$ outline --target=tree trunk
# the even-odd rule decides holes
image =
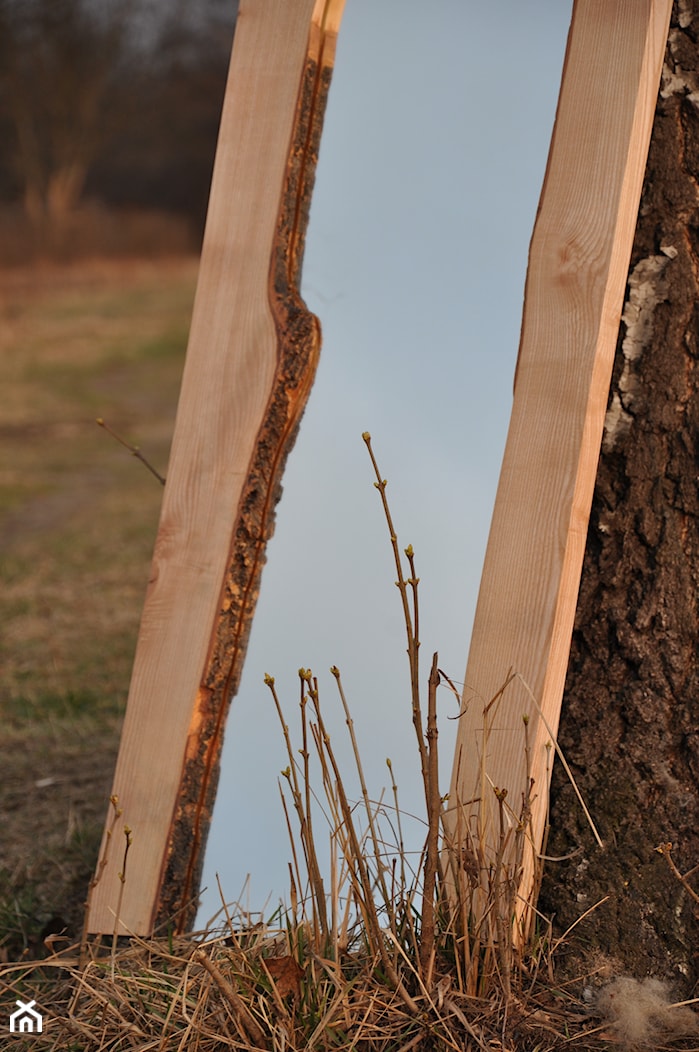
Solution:
[[[561,765],[554,773],[551,800],[551,830],[546,855],[572,858],[548,863],[539,904],[543,913],[555,914],[555,928],[562,932],[605,895],[609,898],[578,926],[575,944],[611,958],[612,966],[638,976],[653,974],[674,978],[680,988],[690,989],[699,976],[697,906],[656,848],[672,842],[672,857],[683,874],[699,863],[699,496],[699,188],[699,0],[675,0],[632,257],[591,518],[558,739],[605,842],[604,852],[597,848]],[[697,890],[696,875],[688,881]]]

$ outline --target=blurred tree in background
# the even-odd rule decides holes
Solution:
[[[0,153],[0,205],[22,207],[43,249],[59,246],[76,211],[88,201],[107,208],[157,210],[187,216],[197,237],[202,230],[237,6],[234,0],[181,0],[167,4],[153,0],[0,0],[0,134],[5,147]]]

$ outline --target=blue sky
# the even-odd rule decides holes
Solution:
[[[321,701],[337,751],[350,762],[331,664],[339,667],[355,722],[370,792],[377,796],[389,783],[385,760],[392,759],[404,811],[422,815],[422,793],[411,712],[404,628],[390,545],[362,433],[368,429],[385,479],[401,548],[413,544],[420,581],[423,681],[434,649],[439,651],[441,667],[457,682],[463,679],[483,557],[509,418],[527,259],[555,113],[572,0],[506,0],[486,5],[470,0],[431,0],[429,11],[417,0],[347,0],[328,104],[307,241],[302,292],[324,329],[319,373],[287,469],[242,681],[228,721],[220,783],[205,863],[201,924],[220,906],[216,874],[228,901],[240,899],[247,909],[269,909],[287,897],[289,846],[276,780],[287,761],[264,674],[273,674],[293,734],[297,727],[299,667],[310,667],[319,679]],[[452,759],[456,702],[440,691],[441,791],[447,791]],[[416,820],[406,830],[416,851],[422,844],[422,828]]]

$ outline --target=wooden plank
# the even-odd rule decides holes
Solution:
[[[312,185],[338,27],[344,0],[243,0],[240,6],[223,109],[196,295],[161,517],[141,625],[113,789],[121,814],[113,825],[108,815],[102,847],[109,857],[92,892],[87,924],[89,932],[150,934],[155,925],[169,920],[180,931],[191,921],[215,791],[223,732],[229,702],[238,685],[283,469],[313,380],[320,344],[319,324],[299,297],[298,286]],[[132,839],[123,883],[121,876],[127,827]]]
[[[552,751],[548,746],[557,730],[593,490],[624,291],[671,10],[671,0],[575,0],[556,121],[530,253],[512,414],[484,565],[467,667],[447,816],[448,832],[478,858],[481,890],[476,889],[476,911],[484,909],[500,843],[499,806],[495,790],[506,790],[504,863],[519,890],[518,915],[524,926],[535,885],[535,855],[540,849],[546,816]],[[521,837],[515,835],[523,799],[530,797],[530,776],[533,780],[532,816]],[[524,719],[528,720],[529,762],[525,753]],[[498,701],[487,707],[513,673],[513,678]],[[466,869],[458,876],[468,894]]]

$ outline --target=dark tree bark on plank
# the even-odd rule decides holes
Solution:
[[[561,766],[554,772],[548,856],[576,855],[563,863],[548,863],[539,904],[544,913],[555,914],[555,929],[563,931],[600,898],[610,897],[577,928],[577,943],[615,959],[616,967],[639,977],[649,974],[671,977],[681,990],[690,991],[699,979],[699,929],[696,905],[656,849],[662,843],[673,843],[672,857],[683,874],[699,862],[699,0],[675,1],[635,240],[590,525],[558,739],[607,846],[598,850]],[[689,881],[698,889],[699,874]]]

